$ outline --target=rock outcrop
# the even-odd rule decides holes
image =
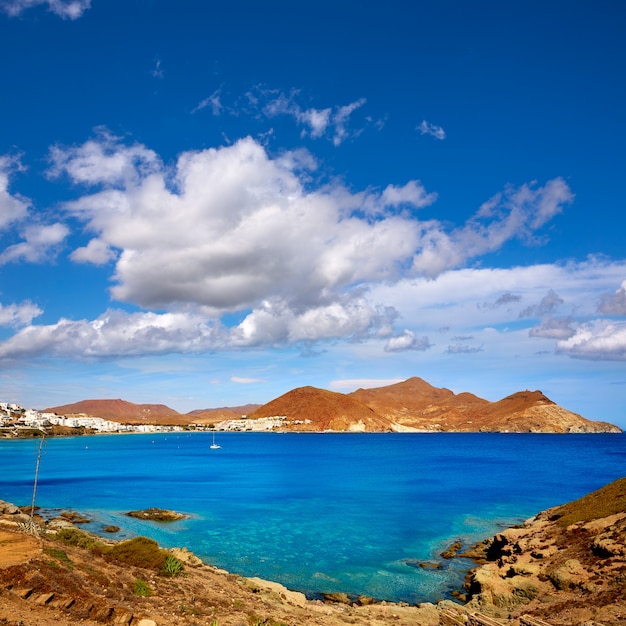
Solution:
[[[189,516],[171,510],[151,507],[151,508],[127,512],[126,515],[130,517],[144,520],[162,522],[171,522],[185,519]]]
[[[600,624],[606,626],[626,623],[626,477],[577,501],[542,512],[519,528],[508,529],[483,545],[486,562],[472,573],[468,580],[468,607],[502,618],[518,618],[523,614],[531,614],[556,626],[576,624]]]

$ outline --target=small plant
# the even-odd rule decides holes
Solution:
[[[57,560],[50,563],[56,563],[56,561],[64,564],[70,570],[74,568],[73,563],[66,553],[65,551],[55,548],[47,548],[44,552],[49,556]]]
[[[174,577],[182,573],[184,568],[183,563],[178,559],[172,555],[168,555],[166,558],[162,568],[161,569],[161,573],[166,576]]]
[[[143,597],[148,597],[153,595],[153,592],[149,585],[145,581],[141,579],[137,579],[134,584],[133,594]]]

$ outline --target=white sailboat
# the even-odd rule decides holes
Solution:
[[[213,435],[212,444],[210,445],[210,449],[220,449],[221,447],[220,445],[215,443],[215,434],[213,431]]]

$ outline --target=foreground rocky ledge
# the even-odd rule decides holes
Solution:
[[[626,479],[622,479],[578,501],[540,513],[519,528],[510,529],[472,548],[471,556],[484,562],[468,576],[467,605],[446,601],[416,606],[363,600],[359,605],[339,596],[332,602],[313,601],[276,583],[233,575],[205,564],[186,549],[164,551],[143,537],[134,541],[162,556],[159,567],[142,567],[132,564],[122,544],[94,537],[73,528],[67,517],[47,522],[40,520],[39,532],[27,533],[31,519],[18,508],[0,501],[0,623],[4,626],[39,626],[115,624],[127,626],[181,625],[242,626],[372,625],[432,626],[465,624],[483,626],[507,625],[514,626],[568,625],[611,626],[626,623]],[[92,539],[69,544],[60,541],[68,530]],[[94,547],[93,542],[116,546],[111,548]]]
[[[529,613],[555,625],[585,625],[589,626],[626,624],[626,477],[574,502],[547,510],[528,520],[522,527],[510,529],[475,547],[471,554],[475,558],[482,557],[485,563],[469,575],[467,584],[469,601],[466,606],[496,617],[513,619]]]

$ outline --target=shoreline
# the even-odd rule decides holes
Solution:
[[[192,551],[185,547],[167,549],[158,547],[182,562],[188,575],[199,573],[210,576],[213,581],[217,578],[233,592],[239,593],[241,586],[265,604],[271,604],[293,613],[299,609],[313,614],[314,623],[303,617],[297,624],[318,624],[321,615],[325,624],[344,624],[347,616],[352,615],[352,624],[398,624],[431,626],[439,623],[439,614],[443,606],[454,605],[449,601],[444,601],[440,606],[427,602],[412,604],[402,602],[378,601],[366,596],[357,598],[342,592],[323,594],[318,598],[309,598],[304,593],[290,589],[280,583],[255,576],[249,577],[232,573],[202,560]],[[41,544],[54,541],[56,535],[66,529],[74,529],[108,545],[114,546],[133,541],[103,537],[81,527],[72,520],[76,513],[63,511],[58,517],[48,520],[37,513],[33,516],[38,530],[33,533],[25,532],[29,515],[21,512],[29,506],[19,507],[0,500],[0,534],[5,533],[0,542],[4,547],[7,543],[6,532],[32,538],[34,542]],[[170,623],[160,620],[153,615],[149,626]],[[258,621],[259,624],[274,624],[274,621]],[[54,553],[54,549],[47,548],[44,552]],[[133,539],[146,539],[139,535]],[[0,573],[3,564],[0,557]],[[222,624],[221,620],[210,624]],[[456,605],[461,612],[462,606]],[[153,577],[150,582],[156,584]]]
[[[386,435],[441,434],[486,435],[494,434],[513,435],[626,435],[626,430],[619,429],[613,430],[578,430],[574,431],[536,430],[445,430],[422,429],[409,427],[377,431],[357,430],[334,430],[330,429],[320,430],[276,429],[244,429],[240,430],[232,429],[217,429],[209,427],[197,428],[182,427],[178,425],[157,424],[145,424],[144,427],[156,429],[154,430],[97,430],[81,427],[67,427],[51,430],[40,428],[21,427],[17,428],[0,428],[0,441],[7,439],[34,439],[41,438],[82,437],[116,435],[149,435],[211,433],[230,434],[269,434],[325,435],[329,434],[344,435]],[[129,426],[139,426],[134,423]]]
[[[152,540],[141,538],[178,560],[189,576],[206,589],[217,586],[228,599],[227,605],[212,598],[211,610],[241,614],[243,608],[256,616],[259,605],[282,616],[282,622],[256,620],[256,624],[344,624],[348,622],[366,625],[400,624],[408,626],[436,626],[461,622],[483,625],[495,623],[512,626],[545,625],[564,626],[576,623],[621,624],[626,615],[626,507],[626,477],[574,501],[542,511],[519,526],[511,527],[466,549],[452,545],[448,557],[472,559],[478,566],[470,569],[466,578],[467,601],[463,604],[448,600],[432,603],[377,602],[368,597],[355,598],[343,593],[326,594],[323,601],[312,599],[279,583],[257,577],[240,576],[206,563],[185,548],[162,549]],[[33,566],[40,575],[46,564],[36,560],[30,565],[34,553],[51,555],[64,563],[86,558],[77,550],[54,548],[54,534],[69,528],[104,541],[99,535],[80,529],[61,515],[49,521],[38,516],[40,536],[24,535],[24,525],[30,518],[14,506],[0,501],[0,532],[9,525],[15,537],[25,537],[32,549],[29,559],[23,561],[22,574],[28,578]],[[168,585],[152,574],[141,574],[160,597],[159,611],[172,610],[165,589]],[[189,623],[183,615],[179,621],[161,621],[153,607],[145,626]],[[127,575],[128,565],[121,574],[119,567],[106,558],[101,564],[121,577]],[[126,594],[121,600],[145,610],[151,606],[137,602]],[[107,539],[109,545],[133,544],[134,540],[119,541]],[[210,622],[218,626],[244,622],[223,620]],[[97,552],[88,558],[91,570],[99,557]],[[59,575],[57,562],[49,575],[55,579]],[[84,593],[101,594],[96,584]],[[182,578],[176,583],[179,590],[189,582]],[[36,622],[42,626],[55,626],[56,622]],[[128,626],[133,619],[126,621],[114,622]],[[51,599],[55,592],[49,592],[43,596]],[[0,584],[3,571],[0,557]],[[117,609],[109,608],[109,617]],[[62,621],[70,626],[78,622]],[[0,545],[7,546],[5,536]]]
[[[451,597],[452,591],[462,589],[463,578],[474,563],[444,562],[438,556],[459,536],[466,545],[524,520],[529,515],[555,502],[555,492],[563,502],[568,494],[556,485],[540,498],[529,480],[526,489],[535,500],[541,500],[539,506],[522,506],[497,484],[492,485],[494,506],[483,506],[482,493],[457,506],[463,514],[451,525],[445,524],[421,540],[425,523],[436,522],[428,496],[414,498],[406,536],[394,531],[394,526],[379,524],[380,520],[393,523],[395,514],[388,514],[390,503],[384,497],[368,504],[367,499],[346,510],[357,497],[344,501],[352,493],[345,487],[327,492],[335,471],[313,474],[311,488],[320,491],[302,491],[310,472],[289,479],[289,497],[296,496],[298,504],[306,493],[322,499],[298,508],[307,528],[315,528],[315,545],[309,548],[300,531],[291,529],[298,520],[262,504],[259,514],[232,517],[232,510],[248,512],[251,486],[280,484],[276,470],[263,478],[236,474],[243,459],[254,459],[249,465],[274,468],[276,450],[305,450],[313,466],[320,464],[318,453],[330,450],[326,439],[280,438],[223,436],[223,451],[208,451],[208,435],[163,435],[131,440],[115,438],[50,442],[42,459],[41,485],[37,493],[37,504],[52,508],[58,503],[77,511],[88,511],[94,522],[81,528],[106,536],[101,530],[102,525],[119,525],[130,532],[117,535],[118,539],[147,534],[166,546],[187,545],[196,547],[207,562],[244,576],[260,576],[305,592],[312,599],[331,592],[365,593],[377,599],[414,604]],[[482,457],[485,445],[503,445],[514,454],[526,440],[530,450],[557,447],[595,449],[595,439],[528,438],[466,437],[470,457]],[[415,450],[436,451],[431,439],[398,437],[360,438],[366,465],[385,464],[387,450],[407,450],[400,458],[416,459]],[[36,457],[26,453],[40,441],[8,443],[4,450],[8,477],[14,457],[21,481],[7,484],[6,499],[24,504],[31,501],[27,486]],[[124,519],[121,514],[137,505],[146,507],[152,504],[200,514],[171,528]],[[199,471],[181,475],[180,491],[166,498],[178,457],[199,459]],[[149,482],[126,483],[126,476],[134,476],[125,460],[142,468],[144,448],[157,461]],[[449,572],[422,572],[407,562],[420,560],[450,564]],[[598,450],[623,451],[622,439],[602,438]],[[462,495],[445,483],[441,497],[451,505]],[[338,436],[332,445],[339,446],[338,462],[345,463],[343,451],[353,447]],[[446,455],[458,438],[438,437],[438,445]],[[228,491],[218,492],[212,475],[229,477]],[[319,524],[313,516],[323,501],[329,503]],[[123,455],[113,454],[115,471],[110,472],[109,455],[120,446]],[[376,476],[375,493],[383,494],[381,479]],[[334,524],[335,512],[349,522]],[[255,457],[271,459],[271,463],[258,464]],[[455,481],[461,483],[466,473],[455,473]],[[374,527],[391,532],[389,539]],[[584,493],[579,483],[576,495]],[[405,509],[397,500],[398,512]],[[171,480],[162,487],[159,480]]]
[[[417,607],[433,603],[428,600],[413,602],[381,598],[345,591],[305,591],[289,588],[279,581],[263,578],[257,575],[250,576],[228,570],[200,557],[192,550],[185,546],[164,547],[159,543],[162,550],[174,553],[184,553],[189,561],[194,561],[226,575],[259,581],[272,587],[278,586],[291,593],[303,595],[307,601],[353,605],[364,603],[369,604],[408,606]],[[83,512],[61,507],[43,507],[35,506],[34,518],[41,534],[49,532],[53,534],[64,528],[74,528],[96,539],[112,545],[138,538],[147,538],[146,534],[137,534],[129,528],[117,527],[112,531],[107,531],[105,524],[99,532],[91,530],[89,526],[94,520]],[[425,570],[438,571],[445,569],[447,563],[462,560],[466,561],[467,567],[461,567],[458,571],[466,582],[471,573],[481,561],[482,555],[476,553],[474,549],[478,544],[487,542],[492,535],[488,534],[484,539],[469,543],[458,537],[438,543],[446,549],[429,559],[407,559],[407,565],[413,568]],[[155,522],[164,526],[185,519],[189,519],[193,514],[152,507],[144,510],[126,512],[126,516],[142,521]],[[12,507],[21,511],[23,515],[30,515],[24,511],[30,509],[30,505],[18,506],[0,499],[0,528],[7,523],[6,515],[2,513],[4,507]],[[435,602],[458,602],[465,594],[462,586],[447,593],[448,597],[443,597]],[[125,532],[127,536],[115,537],[120,531]],[[503,524],[502,528],[517,528],[517,524],[510,527]]]
[[[318,589],[300,590],[297,586],[287,587],[285,583],[276,580],[264,578],[256,574],[246,574],[220,566],[201,556],[187,546],[160,547],[167,551],[186,550],[205,565],[235,576],[262,580],[272,585],[280,585],[292,592],[301,594],[311,601],[326,601],[330,598],[345,604],[357,603],[360,597],[369,603],[410,606],[417,606],[424,603],[444,601],[457,601],[464,593],[463,582],[476,566],[476,561],[468,555],[474,545],[491,537],[493,533],[485,533],[474,533],[472,539],[455,534],[446,539],[439,539],[436,543],[437,547],[432,556],[422,559],[406,558],[404,564],[410,568],[424,571],[441,572],[451,567],[452,575],[461,582],[458,587],[450,587],[439,595],[437,600],[425,599],[412,601],[400,598],[382,598],[363,593],[351,592],[343,590],[325,591]],[[72,508],[52,507],[42,507],[36,506],[36,516],[48,526],[52,521],[54,529],[59,520],[83,532],[108,543],[120,543],[138,537],[149,537],[139,530],[137,525],[123,526],[119,520],[115,519],[116,531],[106,531],[108,525],[102,519]],[[194,513],[152,508],[142,510],[155,513],[153,517],[138,515],[141,511],[126,512],[123,516],[143,522],[156,523],[157,527],[166,528],[169,524],[196,517]],[[454,568],[451,563],[465,562],[463,567]],[[158,511],[163,512],[164,516],[172,519],[158,519]],[[495,524],[502,529],[512,527],[503,523]],[[102,527],[97,530],[92,530],[94,522]],[[520,517],[513,526],[523,521]],[[17,507],[23,510],[30,506]]]

